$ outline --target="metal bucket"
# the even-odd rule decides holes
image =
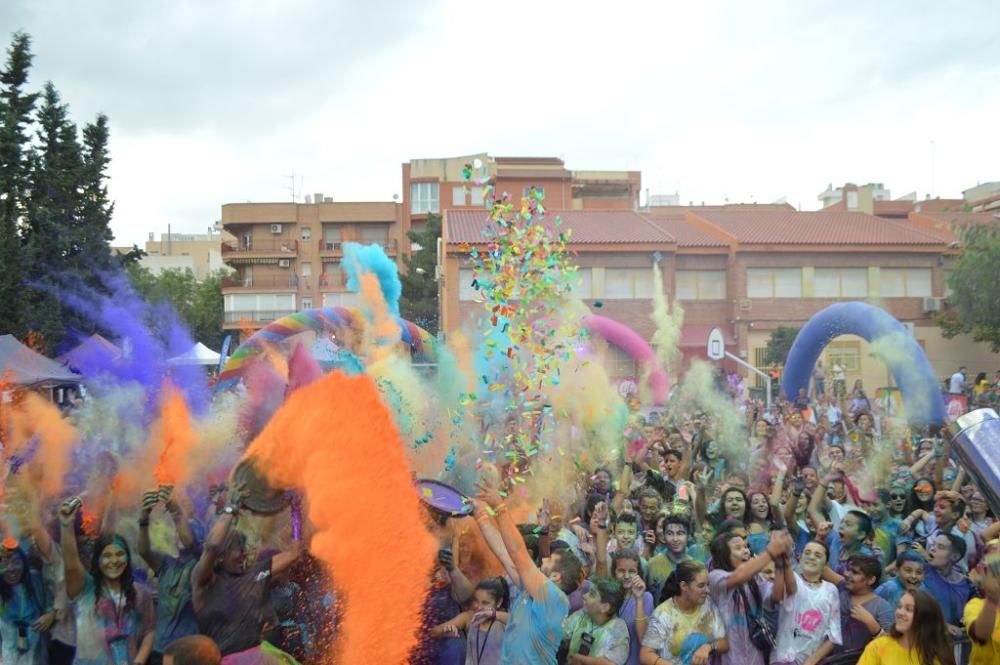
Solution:
[[[1000,512],[1000,416],[992,408],[981,408],[961,416],[948,426],[952,449],[955,455],[981,490],[989,506],[995,513]]]

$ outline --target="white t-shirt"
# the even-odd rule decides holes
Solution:
[[[823,643],[827,639],[838,645],[842,643],[839,593],[833,584],[823,581],[819,587],[810,586],[801,576],[795,573],[797,589],[794,595],[786,596],[782,603],[776,638],[776,645],[771,655],[771,663],[792,662],[802,665]]]
[[[962,393],[964,389],[965,379],[964,375],[961,372],[957,372],[950,377],[949,392],[953,394],[958,394]]]

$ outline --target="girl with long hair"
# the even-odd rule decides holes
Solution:
[[[153,648],[155,614],[150,594],[134,583],[130,548],[124,539],[117,535],[102,535],[95,546],[89,570],[85,568],[80,558],[74,526],[81,502],[77,496],[63,502],[59,510],[61,530],[61,547],[64,564],[66,593],[75,603],[77,644],[74,665],[109,665],[146,664]]]
[[[436,638],[451,637],[458,637],[464,632],[466,639],[465,665],[498,665],[500,661],[502,641],[505,627],[509,619],[509,587],[503,576],[480,581],[474,590],[470,609],[461,613],[452,619],[431,629],[431,636]]]
[[[640,665],[668,665],[672,663],[682,663],[686,665],[706,665],[714,654],[727,654],[729,647],[725,627],[721,614],[709,598],[708,573],[703,563],[690,560],[679,563],[664,585],[665,602],[656,608],[642,642],[639,658]]]
[[[953,650],[947,636],[946,624],[940,607],[934,598],[926,592],[917,590],[904,593],[895,611],[895,622],[887,634],[875,639],[867,645],[857,665],[955,665]]]
[[[41,634],[50,627],[54,616],[47,617],[50,601],[47,597],[41,578],[29,565],[28,557],[20,546],[5,541],[0,552],[0,647],[0,660],[6,665],[34,665],[41,662],[45,644]]]
[[[743,537],[733,533],[722,533],[713,540],[710,549],[713,568],[709,575],[710,589],[713,600],[724,618],[730,649],[721,659],[722,665],[766,665],[769,654],[763,653],[751,640],[752,624],[759,624],[765,621],[765,602],[780,602],[784,595],[784,584],[773,584],[758,574],[773,561],[778,564],[789,550],[788,540],[772,539],[760,555],[754,558]]]
[[[760,491],[754,491],[749,494],[749,521],[746,522],[748,530],[747,542],[754,555],[758,554],[764,550],[769,542],[771,528],[775,522],[768,495]]]

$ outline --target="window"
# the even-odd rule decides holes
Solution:
[[[452,206],[466,206],[466,201],[465,190],[464,186],[456,185],[452,187]]]
[[[305,277],[312,275],[312,267],[311,262],[302,262],[300,265],[300,274]]]
[[[226,321],[233,322],[245,317],[258,321],[271,321],[295,312],[296,294],[227,294],[224,298],[224,306],[226,314]]]
[[[313,301],[311,297],[302,298],[301,303],[301,309],[305,310],[313,308]]]
[[[607,354],[609,363],[611,364],[609,374],[611,379],[637,378],[640,374],[638,370],[637,363],[626,353],[616,346],[609,344]]]
[[[301,227],[301,240],[308,241],[306,240],[311,240],[311,227]]]
[[[323,307],[348,307],[357,306],[360,302],[358,294],[350,292],[342,292],[338,293],[323,293]]]
[[[479,290],[472,286],[474,275],[473,271],[468,269],[459,270],[459,301],[472,301],[476,296]]]
[[[854,210],[858,208],[858,192],[854,191],[849,191],[851,192],[847,192],[847,210]]]
[[[384,224],[366,224],[361,227],[361,239],[363,243],[368,244],[376,243],[384,245],[388,243],[389,226]]]
[[[320,284],[321,288],[328,288],[339,289],[346,288],[347,280],[347,274],[342,268],[341,264],[337,262],[325,262],[323,265],[323,272],[320,279]]]
[[[880,297],[928,297],[932,295],[931,282],[931,268],[881,268],[880,273]]]
[[[652,270],[643,268],[606,268],[605,273],[605,290],[604,297],[608,299],[651,299],[653,290]]]
[[[815,268],[815,296],[825,298],[850,298],[867,297],[868,293],[867,268]]]
[[[724,300],[726,296],[726,270],[677,270],[676,274],[677,286],[677,299],[682,300]]]
[[[544,186],[539,185],[535,185],[531,186],[524,187],[523,192],[523,197],[529,197],[532,188],[534,188],[543,200],[545,191]]]
[[[485,189],[481,186],[473,186],[469,188],[470,198],[470,206],[483,207],[485,204]]]
[[[747,295],[751,298],[800,298],[802,294],[801,275],[801,268],[747,268]]]
[[[829,361],[826,366],[832,368],[835,363],[839,363],[844,369],[847,374],[857,374],[861,372],[861,357],[860,342],[852,341],[834,341],[829,344],[826,350],[828,355]]]
[[[410,196],[411,200],[411,213],[419,214],[428,212],[435,213],[439,212],[439,184],[436,182],[420,182],[411,184]]]
[[[589,299],[593,298],[592,272],[592,268],[578,268],[577,273],[577,279],[572,294],[581,299]]]

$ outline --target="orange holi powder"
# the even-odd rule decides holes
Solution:
[[[159,484],[177,484],[187,479],[191,460],[191,453],[197,441],[189,411],[182,394],[176,388],[168,387],[164,393],[161,416],[162,450],[153,474]]]
[[[330,569],[346,606],[331,661],[348,665],[368,664],[402,665],[415,645],[422,618],[422,609],[438,545],[424,526],[423,512],[398,431],[371,378],[334,372],[293,392],[248,449],[247,454],[275,487],[298,489],[304,493],[310,523],[315,530],[310,551]]]
[[[15,431],[15,450],[24,445],[32,436],[37,436],[39,443],[37,451],[28,465],[28,471],[35,483],[34,489],[44,497],[49,498],[59,496],[62,492],[64,477],[70,468],[73,447],[78,438],[77,432],[71,424],[64,419],[58,407],[33,392],[26,392],[10,415]]]

